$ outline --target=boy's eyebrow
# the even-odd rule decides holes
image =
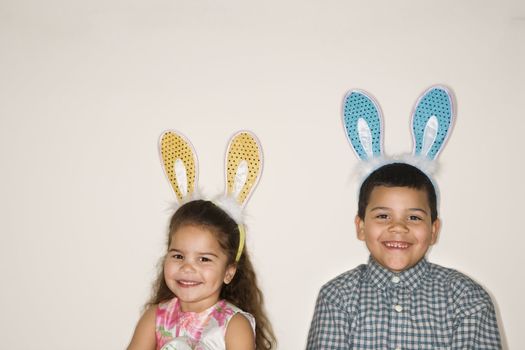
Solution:
[[[421,208],[409,208],[408,211],[412,211],[421,212],[427,215],[428,215],[427,211]],[[370,209],[371,213],[372,211],[381,210],[388,210],[392,209],[388,207],[383,207],[379,206]]]
[[[383,210],[388,210],[391,208],[385,207],[378,206],[378,207],[371,208],[370,211]]]
[[[421,212],[427,215],[428,215],[427,211],[421,208],[409,208],[409,211],[412,211]]]

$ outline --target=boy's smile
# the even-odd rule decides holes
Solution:
[[[384,267],[394,272],[401,272],[417,264],[425,255],[429,247],[436,241],[440,225],[439,219],[431,222],[430,210],[426,192],[408,187],[392,187],[378,186],[372,190],[366,210],[364,219],[356,217],[355,221],[358,238],[365,242],[373,258]]]

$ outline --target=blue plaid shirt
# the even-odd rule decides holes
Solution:
[[[335,278],[322,287],[317,300],[315,311],[308,337],[307,350],[352,349],[374,350],[399,349],[404,350],[419,349],[501,349],[499,333],[494,308],[490,298],[483,288],[466,276],[457,271],[432,264],[423,259],[415,266],[400,273],[394,273],[382,267],[371,258],[367,265],[361,265]]]

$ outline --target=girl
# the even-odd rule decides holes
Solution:
[[[245,203],[260,173],[260,165],[255,171],[248,171],[256,178],[246,178],[238,184],[239,177],[235,175],[230,187],[246,189],[233,194],[227,189],[227,197],[218,204],[205,200],[192,200],[179,207],[170,220],[166,253],[154,287],[154,293],[137,325],[128,350],[191,350],[254,350],[272,349],[276,341],[268,319],[264,311],[262,294],[257,285],[255,273],[245,246],[245,235],[239,203]],[[184,175],[171,180],[170,173],[166,172],[181,203],[192,194],[196,177],[196,156],[188,157],[187,152],[195,153],[187,140],[172,132],[169,136],[164,135],[161,140],[161,148],[170,158],[163,157],[165,169],[183,168]],[[252,170],[255,160],[260,163],[260,149],[253,136],[244,132],[236,135],[230,143],[227,161],[228,169],[245,168]],[[236,159],[243,154],[245,141],[237,142],[248,137],[249,148],[257,151],[256,157],[250,155],[249,164],[241,159],[234,162],[229,155],[234,154]],[[171,144],[177,147],[168,149]],[[170,141],[167,137],[176,138]]]
[[[225,349],[271,349],[274,338],[269,322],[262,308],[262,294],[257,285],[256,277],[245,247],[239,261],[235,262],[240,240],[239,226],[229,215],[210,201],[196,200],[183,205],[172,217],[169,228],[168,250],[155,286],[155,292],[137,326],[134,336],[128,349]]]

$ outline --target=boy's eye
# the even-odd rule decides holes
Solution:
[[[177,260],[182,260],[185,258],[180,254],[172,254],[172,256],[171,257]]]
[[[379,219],[387,219],[388,217],[388,215],[386,214],[380,214],[376,215],[376,218]]]
[[[206,257],[201,257],[200,260],[202,262],[211,262],[212,260],[210,258]]]
[[[412,221],[419,221],[423,219],[421,218],[420,217],[415,215],[411,215],[410,217],[409,215],[409,220]]]

